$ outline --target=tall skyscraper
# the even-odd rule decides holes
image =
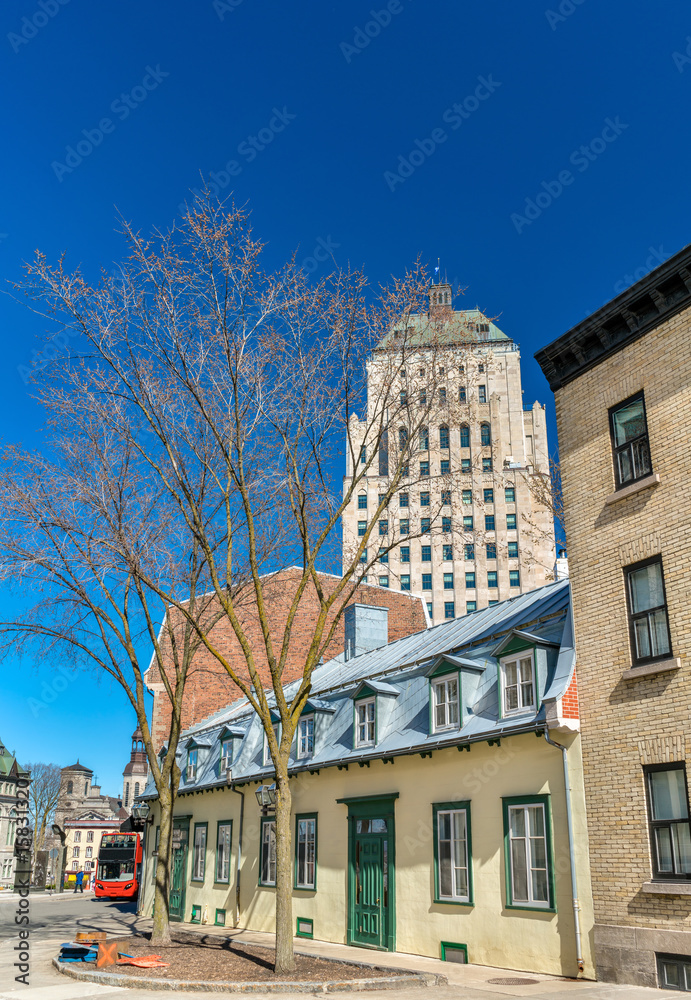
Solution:
[[[367,362],[367,413],[349,419],[345,489],[365,459],[379,421],[377,449],[343,517],[344,556],[354,550],[374,516],[377,520],[362,559],[368,582],[423,595],[433,622],[463,615],[540,586],[554,578],[556,553],[552,508],[544,499],[550,495],[550,473],[544,404],[523,405],[519,346],[478,310],[453,310],[451,285],[443,283],[430,288],[428,312],[415,313],[387,332]],[[400,483],[387,508],[375,513],[394,476],[402,471]]]

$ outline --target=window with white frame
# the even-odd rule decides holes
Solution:
[[[260,878],[260,884],[265,885],[275,885],[276,881],[276,843],[275,820],[271,819],[262,818],[261,841]]]
[[[188,750],[187,760],[186,775],[187,782],[192,781],[196,778],[198,763],[198,751],[195,747]]]
[[[215,881],[218,883],[229,883],[230,877],[231,841],[231,836],[232,826],[231,821],[222,821],[218,823],[217,832],[217,843],[216,862]]]
[[[503,693],[503,716],[528,711],[536,707],[534,660],[533,651],[529,650],[502,659],[501,664],[502,687]]]
[[[314,749],[314,715],[310,714],[311,715],[301,716],[298,723],[297,740],[297,757],[300,759],[312,756]]]
[[[193,869],[192,880],[197,881],[204,881],[205,873],[207,829],[207,823],[195,824],[194,831],[193,856]]]
[[[74,858],[78,858],[80,853],[80,848],[78,847],[73,847],[73,856]]]
[[[296,821],[296,845],[295,888],[312,889],[316,888],[316,816],[297,816]]]
[[[529,800],[519,802],[510,799],[505,801],[505,826],[508,874],[507,886],[509,894],[508,905],[542,908],[549,908],[551,904],[549,857],[550,846],[548,825],[549,819],[545,801]]]
[[[74,832],[74,839],[75,843],[77,843],[81,841],[81,832],[82,831],[78,830]]]
[[[375,721],[376,705],[374,697],[358,700],[355,705],[355,747],[373,746],[375,742]]]
[[[433,805],[434,816],[436,875],[436,891],[438,900],[453,902],[470,902],[469,818],[469,805],[465,803],[444,803]]]
[[[267,737],[265,732],[264,736],[263,755],[263,766],[272,765],[272,760]],[[277,742],[279,741],[280,723],[272,723],[272,731]]]
[[[86,836],[87,843],[93,843],[94,839],[94,832],[94,830],[87,831],[87,838]]]
[[[231,767],[232,759],[232,753],[233,741],[232,737],[226,737],[221,742],[221,751],[220,768],[221,772],[225,772]]]
[[[93,855],[93,848],[91,847],[86,847],[85,850],[85,857],[90,859]]]
[[[459,721],[459,687],[457,674],[450,674],[432,681],[432,727],[434,732],[458,727]]]

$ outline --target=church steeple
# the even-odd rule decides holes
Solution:
[[[130,760],[123,771],[123,786],[122,799],[123,807],[129,811],[133,801],[145,788],[148,771],[147,757],[143,742],[143,736],[139,725],[132,735]]]

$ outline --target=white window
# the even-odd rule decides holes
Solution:
[[[306,758],[312,756],[314,749],[314,715],[309,715],[301,717],[298,723],[297,746],[297,758]]]
[[[93,848],[91,847],[86,847],[85,852],[85,857],[90,859],[93,855]]]
[[[78,861],[74,861],[72,865],[72,869],[75,871],[79,870],[79,863]]]
[[[306,817],[297,819],[296,872],[296,887],[314,889],[316,885],[316,817]]]
[[[74,832],[74,839],[75,843],[77,843],[81,841],[81,831],[78,830]]]
[[[228,883],[230,879],[231,826],[231,822],[223,822],[218,824],[217,843],[216,868],[215,882],[219,882]]]
[[[232,738],[226,738],[221,743],[221,752],[220,769],[222,773],[230,769],[232,761],[232,745],[233,743]]]
[[[87,860],[85,863],[85,869],[90,871],[93,867],[93,862]]]
[[[456,675],[450,675],[432,682],[433,709],[433,731],[437,732],[443,730],[458,727],[459,721],[458,679]]]
[[[375,742],[375,697],[359,700],[356,704],[356,722],[355,743],[356,747],[373,746]]]
[[[87,838],[86,836],[87,843],[93,843],[94,839],[94,832],[95,831],[91,830],[87,832]]]
[[[437,850],[438,898],[468,903],[470,897],[469,890],[469,874],[467,808],[448,809],[435,807],[436,811]]]
[[[503,689],[503,714],[507,715],[527,711],[535,708],[536,703],[533,652],[529,651],[507,659],[503,660],[501,665]]]
[[[545,807],[542,802],[510,806],[508,810],[509,855],[511,904],[548,908],[550,904],[549,893],[548,849],[547,841]]]
[[[198,763],[198,751],[196,748],[188,750],[186,780],[189,782],[194,780],[196,776]]]
[[[78,858],[80,853],[80,848],[78,847],[73,847],[73,858]]]
[[[196,824],[194,830],[194,845],[193,870],[192,879],[196,881],[203,881],[205,876],[206,845],[207,829],[206,824]]]
[[[263,766],[271,765],[272,763],[268,740],[265,733],[264,736],[263,761]],[[276,741],[279,741],[280,723],[273,723],[272,728]]]
[[[263,819],[262,825],[261,861],[260,876],[260,884],[267,885],[275,885],[276,881],[276,844],[275,821]]]

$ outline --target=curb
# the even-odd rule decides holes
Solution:
[[[96,983],[103,986],[132,987],[139,989],[220,993],[329,993],[334,992],[406,989],[448,985],[447,977],[437,974],[384,969],[398,974],[375,979],[319,981],[247,982],[240,983],[217,981],[190,981],[153,978],[84,970],[74,968],[75,963],[62,963],[56,958],[52,958],[52,966],[61,973],[79,981]],[[362,964],[341,959],[331,960],[358,967]],[[367,966],[363,963],[361,967],[379,969],[384,968],[373,965]]]

